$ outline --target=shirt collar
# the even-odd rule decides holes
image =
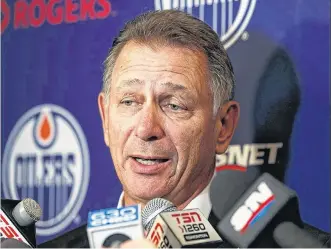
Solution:
[[[184,209],[184,210],[191,209],[199,209],[208,220],[212,207],[211,202],[209,194],[210,190],[210,186],[212,181],[211,180],[204,190],[187,205]],[[117,208],[119,208],[123,207],[123,204],[124,192],[122,192],[119,199],[118,203]]]

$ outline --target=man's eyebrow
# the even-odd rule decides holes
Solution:
[[[188,90],[185,86],[171,82],[164,82],[166,83],[161,83],[161,86],[164,86],[170,89],[170,90],[177,91],[184,91],[182,90],[186,91]]]
[[[132,79],[130,79],[121,81],[119,85],[115,88],[118,90],[120,90],[124,88],[129,88],[135,86],[141,86],[145,84],[145,82],[136,78]],[[168,82],[161,83],[161,86],[164,87],[168,88],[169,90],[176,91],[186,91],[188,90],[185,86],[168,81]]]
[[[130,79],[121,81],[120,83],[116,88],[116,90],[122,90],[120,89],[131,87],[136,85],[137,86],[142,86],[144,83],[145,82],[136,78],[132,79]]]

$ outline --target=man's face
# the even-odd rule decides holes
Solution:
[[[160,47],[156,50],[130,42],[122,50],[116,62],[112,76],[110,95],[108,100],[109,106],[104,106],[103,123],[106,144],[109,146],[115,168],[126,194],[138,200],[149,200],[156,197],[163,197],[171,200],[189,190],[189,186],[197,186],[205,174],[210,174],[214,166],[215,145],[218,137],[217,121],[213,117],[212,95],[208,82],[208,75],[207,60],[204,54],[179,47]]]

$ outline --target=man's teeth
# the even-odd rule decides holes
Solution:
[[[135,158],[135,160],[142,164],[149,165],[153,165],[159,163],[165,162],[167,160],[163,159],[147,159]]]

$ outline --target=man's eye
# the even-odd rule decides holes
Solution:
[[[173,110],[176,111],[183,109],[179,106],[174,104],[169,104],[168,107]]]
[[[129,106],[133,105],[134,101],[132,100],[124,100],[120,102],[122,103],[120,104],[123,104],[127,106]]]

